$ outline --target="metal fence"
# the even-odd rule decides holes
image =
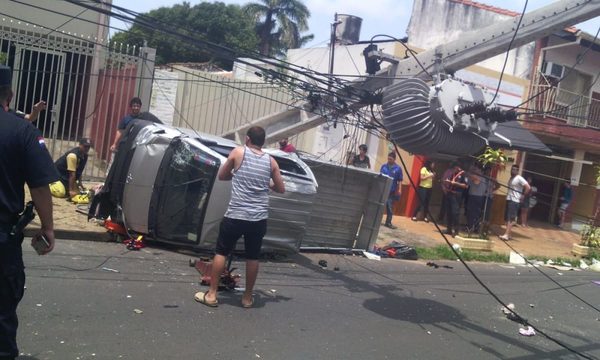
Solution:
[[[232,79],[223,75],[206,73],[206,71],[191,69],[184,66],[174,66],[173,70],[179,72],[179,80],[175,109],[179,109],[174,115],[173,122],[174,126],[194,129],[198,131],[216,135],[221,135],[261,117],[279,112],[289,108],[289,104],[294,103],[289,90],[262,82],[251,82]]]
[[[76,146],[80,137],[91,137],[94,142],[84,176],[93,179],[103,178],[110,155],[108,149],[115,133],[118,121],[128,112],[128,99],[142,94],[152,79],[144,79],[145,74],[152,73],[154,53],[153,49],[111,44],[102,44],[70,36],[50,36],[43,34],[2,26],[0,30],[0,62],[13,69],[12,87],[14,95],[10,105],[13,110],[31,114],[34,104],[45,100],[47,109],[41,112],[34,124],[47,140],[48,149],[55,160],[68,150]]]
[[[600,129],[600,99],[587,96],[583,94],[571,92],[556,86],[551,84],[538,72],[532,82],[530,90],[530,96],[539,94],[529,102],[529,110],[542,115],[566,121],[569,125]]]

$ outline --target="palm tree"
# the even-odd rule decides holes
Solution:
[[[244,11],[255,19],[256,23],[256,31],[259,38],[259,50],[262,55],[270,55],[279,54],[284,51],[291,48],[297,48],[312,39],[312,35],[305,36],[301,36],[301,32],[308,30],[307,20],[310,16],[310,12],[306,6],[299,0],[261,0],[255,3],[250,3],[244,6]]]

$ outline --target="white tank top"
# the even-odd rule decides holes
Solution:
[[[244,152],[244,156],[240,167],[234,172],[232,180],[232,188],[231,197],[225,217],[249,221],[260,221],[268,218],[268,213],[269,199],[268,194],[271,175],[271,163],[270,156],[265,153],[260,155],[256,154],[249,148],[245,147]]]

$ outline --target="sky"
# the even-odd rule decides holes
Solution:
[[[309,23],[309,33],[315,34],[314,40],[307,45],[307,47],[325,46],[329,41],[331,26],[335,13],[352,15],[362,18],[362,24],[360,40],[369,40],[373,35],[380,34],[392,35],[397,38],[401,38],[405,36],[412,9],[413,0],[303,0],[311,12]],[[184,1],[180,0],[146,0],[142,1],[120,0],[113,0],[113,4],[140,12],[146,12],[164,6],[171,6]],[[510,10],[521,12],[526,0],[485,0],[480,2]],[[600,16],[576,26],[581,29],[594,35],[600,26]],[[553,0],[529,0],[527,12],[544,6],[555,1]],[[252,1],[246,0],[221,0],[228,4],[245,4]],[[110,25],[122,28],[129,26],[120,22],[114,22]],[[193,5],[204,1],[196,0],[187,0]]]

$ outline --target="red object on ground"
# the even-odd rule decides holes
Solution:
[[[121,225],[110,220],[105,220],[104,225],[107,230],[114,233],[121,235],[127,235],[127,232],[125,228]]]
[[[129,250],[140,250],[140,249],[145,247],[142,236],[138,236],[138,238],[134,239],[130,239],[126,240],[123,242]]]
[[[196,269],[201,275],[200,279],[202,285],[210,285],[211,280],[212,262],[209,260],[193,260],[193,265]],[[231,290],[237,287],[240,278],[240,274],[232,274],[237,269],[233,268],[234,269],[225,269],[221,276],[220,280],[219,287],[223,287]]]

